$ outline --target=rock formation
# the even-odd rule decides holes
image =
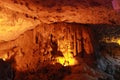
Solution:
[[[4,0],[0,0],[0,56],[1,60],[0,64],[0,80],[69,80],[110,80],[119,80],[120,76],[119,77],[120,69],[120,15],[119,10],[114,10],[112,0],[55,0]],[[3,70],[3,74],[1,78],[2,71]],[[3,67],[5,63],[5,68]]]

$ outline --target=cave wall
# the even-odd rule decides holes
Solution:
[[[109,54],[109,58],[107,59],[111,60],[110,57],[113,59],[111,62],[117,65],[119,65],[120,63],[120,59],[119,61],[120,55],[120,26],[110,25],[99,25],[98,27],[98,24],[96,29],[95,27],[93,31],[98,35],[100,36],[96,36],[99,40],[98,41],[100,48],[100,50],[98,51],[100,51],[102,55],[107,57]],[[102,27],[103,26],[105,27]]]
[[[46,1],[40,0],[26,0],[22,1],[18,0],[0,0],[0,42],[8,41],[16,39],[18,36],[22,34],[26,31],[32,29],[37,25],[41,25],[42,23],[51,24],[57,22],[62,22],[71,23],[76,22],[74,23],[89,24],[107,24],[120,25],[120,15],[117,11],[113,9],[112,4],[112,0],[91,0],[73,0],[75,1],[69,0],[61,0],[57,1],[51,0],[44,0]],[[10,35],[7,35],[8,34]]]
[[[15,75],[16,73],[15,79],[18,80],[19,77],[21,80],[21,73],[23,77],[28,74],[29,75],[30,75],[37,72],[43,68],[50,65],[43,65],[46,64],[50,64],[54,65],[57,61],[56,62],[56,57],[60,57],[71,56],[77,60],[78,62],[77,66],[83,66],[83,68],[85,68],[92,65],[92,67],[96,67],[97,64],[98,69],[104,71],[100,74],[102,75],[107,75],[104,72],[108,72],[107,76],[109,76],[112,80],[114,75],[116,80],[119,79],[119,75],[118,77],[119,71],[119,56],[120,48],[118,42],[110,43],[111,39],[119,39],[119,27],[116,27],[113,25],[87,25],[72,23],[73,24],[63,23],[55,23],[53,24],[42,24],[37,26],[33,29],[25,32],[24,34],[20,35],[17,39],[0,43],[0,58],[8,62],[10,62],[16,71]],[[94,56],[95,54],[96,60],[93,61]],[[95,73],[97,72],[93,70],[91,73]],[[87,57],[87,55],[93,56],[91,57]],[[90,73],[89,71],[90,69],[85,70]],[[81,54],[84,52],[86,54]],[[77,67],[78,71],[79,73],[79,67],[78,69]],[[33,76],[36,77],[36,75]]]
[[[95,35],[96,35],[95,39],[97,43],[96,48],[93,48],[97,50],[94,52],[98,53],[96,55],[97,60],[96,60],[98,64],[97,65],[99,69],[111,75],[116,79],[114,80],[119,80],[120,66],[120,41],[119,43],[120,37],[120,26],[112,25],[106,25],[100,24],[102,25],[92,25],[93,28],[92,28]]]
[[[77,24],[76,24],[57,23],[53,24],[49,24],[51,25],[45,24],[39,25],[34,29],[27,31],[16,39],[11,41],[0,43],[0,57],[4,59],[4,60],[11,61],[13,65],[18,71],[33,70],[37,70],[41,63],[45,62],[52,63],[52,58],[59,56],[64,56],[68,54],[69,53],[74,56],[78,55],[82,55],[81,54],[83,48],[85,50],[85,54],[89,54],[88,55],[93,53],[93,49],[90,36],[91,36],[91,30],[90,28],[83,25]]]

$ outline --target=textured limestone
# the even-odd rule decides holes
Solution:
[[[13,12],[13,11],[4,7],[1,7],[0,14],[0,42],[5,41],[10,41],[8,40],[16,39],[19,35],[23,33],[27,30],[34,28],[39,22],[39,21],[32,19],[28,18],[23,14],[17,12]]]
[[[36,28],[33,30],[28,31],[24,33],[24,34],[20,36],[15,40],[7,42],[4,42],[0,44],[0,58],[7,59],[7,60],[11,60],[12,59],[16,61],[12,63],[16,65],[17,66],[13,66],[18,70],[22,70],[21,71],[27,70],[36,69],[37,65],[40,62],[48,62],[52,63],[52,61],[51,60],[57,57],[65,56],[65,57],[69,55],[68,53],[72,54],[74,56],[78,55],[77,56],[81,57],[82,54],[82,57],[86,57],[86,55],[90,55],[93,54],[93,49],[90,36],[90,28],[84,27],[86,26],[82,27],[81,25],[76,24],[72,25],[72,24],[59,23],[57,24],[52,24],[48,25],[44,24],[45,25],[40,25]],[[50,29],[48,28],[49,26],[50,28]],[[89,64],[89,61],[88,62]]]
[[[46,23],[48,24],[56,22],[62,22],[73,23],[71,22],[86,24],[112,24],[119,25],[120,23],[120,14],[113,10],[111,0],[90,0],[63,0],[56,0],[58,1],[50,0],[26,0],[22,1],[18,0],[0,0],[0,42],[3,41],[7,41],[12,40],[16,38],[25,31],[35,27],[37,24]]]
[[[85,25],[75,24],[55,23],[57,24],[44,24],[40,25],[34,29],[32,30],[26,31],[23,35],[19,36],[16,40],[0,43],[0,57],[4,59],[7,59],[7,61],[11,62],[11,63],[15,68],[18,73],[15,74],[19,77],[16,78],[16,80],[18,80],[18,78],[22,79],[21,78],[21,76],[25,76],[22,74],[22,70],[24,74],[30,73],[31,74],[32,72],[33,76],[32,79],[35,79],[36,75],[35,73],[39,72],[40,66],[46,63],[49,64],[47,63],[53,64],[54,62],[51,57],[53,56],[51,55],[58,56],[62,56],[60,55],[54,55],[53,53],[61,52],[63,55],[69,52],[74,53],[78,52],[77,58],[76,58],[79,62],[79,64],[84,65],[80,63],[84,63],[87,64],[90,66],[94,66],[93,56],[91,55],[87,57],[87,55],[84,55],[84,58],[82,58],[80,53],[82,49],[81,47],[83,46],[87,54],[88,54],[92,53],[91,40],[93,37],[91,36],[92,34],[90,29],[91,28]],[[107,65],[109,64],[104,65],[102,62],[106,62],[108,60],[106,59],[100,58],[100,56],[98,53],[96,58],[100,59],[101,62],[98,64],[102,65],[99,67],[105,71],[105,70],[111,74],[112,68]],[[91,73],[92,70],[89,69],[87,70],[89,74],[87,78],[89,80],[89,78],[97,79],[98,77],[99,76],[95,75],[95,72]],[[80,72],[82,73],[88,68],[84,67],[83,68],[77,71],[73,70],[73,73]],[[81,43],[81,36],[83,36],[83,40],[84,44]],[[77,74],[72,77],[74,78],[78,78]],[[51,45],[51,38],[54,43],[55,40],[55,43]],[[42,76],[43,73],[37,73],[41,76]],[[31,75],[26,75],[27,77],[31,77]],[[69,75],[68,78],[71,78],[72,75],[72,73],[70,77]],[[57,50],[55,47],[54,49],[54,45],[57,47]],[[79,77],[82,78],[84,78],[84,74],[83,73],[83,77]],[[102,77],[99,78],[106,78],[101,75]],[[102,74],[105,76],[105,74],[101,73]],[[58,43],[57,44],[56,41],[57,40]],[[57,45],[57,46],[55,45],[56,42]],[[53,74],[49,74],[52,75],[53,77]],[[39,76],[36,77],[39,78]],[[22,78],[26,78],[24,77],[22,77]],[[95,47],[94,50],[96,49]],[[20,73],[18,72],[21,71]],[[94,28],[96,29],[98,28]],[[94,30],[96,31],[98,30]],[[82,35],[81,33],[82,31]],[[87,66],[86,64],[85,66]],[[92,74],[92,78],[91,76]],[[96,34],[97,36],[97,33]],[[119,55],[119,52],[118,53]]]

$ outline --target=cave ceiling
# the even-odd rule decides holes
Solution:
[[[0,42],[5,41],[7,41],[15,39],[21,34],[28,30],[35,28],[38,25],[45,23],[45,24],[49,24],[57,22],[65,22],[70,23],[75,22],[73,23],[90,24],[103,24],[116,25],[120,25],[120,13],[113,9],[112,4],[112,0],[0,0]]]

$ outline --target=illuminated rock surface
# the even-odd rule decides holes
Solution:
[[[89,80],[97,80],[99,77],[100,79],[107,79],[108,78],[110,79],[113,80],[113,77],[110,75],[100,71],[98,69],[93,69],[94,66],[95,67],[97,68],[97,65],[100,70],[107,71],[108,73],[115,74],[113,72],[114,71],[114,67],[110,67],[112,65],[111,63],[110,64],[106,62],[112,59],[105,59],[103,55],[103,58],[101,58],[101,54],[96,53],[96,58],[98,58],[96,63],[94,55],[95,53],[92,52],[96,52],[96,47],[94,47],[94,43],[97,41],[94,41],[95,38],[99,39],[99,38],[96,38],[101,36],[91,37],[99,34],[95,32],[95,31],[100,30],[98,25],[98,30],[94,24],[92,28],[90,24],[89,27],[87,27],[88,25],[75,24],[55,23],[55,24],[42,24],[42,25],[39,25],[35,28],[31,30],[27,31],[16,39],[11,41],[3,42],[0,44],[0,56],[2,59],[11,63],[12,63],[13,68],[15,68],[16,72],[15,74],[15,80],[24,80],[24,79],[27,79],[30,80],[30,79],[33,80],[33,79],[42,79],[45,78],[46,80],[50,79],[50,80],[56,80],[56,78],[59,78],[60,80],[64,78],[65,80],[71,78],[71,80],[73,79],[83,79],[84,77]],[[61,66],[62,68],[67,69],[68,73],[64,71],[63,72],[60,71],[59,73],[59,70],[61,70],[58,66]],[[58,76],[50,78],[50,76],[54,76],[54,74],[58,74]],[[58,69],[58,72],[54,71],[53,68],[55,69],[56,68]],[[49,68],[46,73],[47,66]],[[83,75],[81,77],[78,77],[81,74]],[[93,35],[93,33],[95,32],[96,34]],[[95,26],[95,31],[94,31],[94,26]],[[103,31],[104,32],[104,29],[100,31]],[[104,33],[100,32],[103,35]],[[62,62],[61,62],[61,58],[62,58]],[[107,47],[107,49],[110,49]],[[60,75],[60,74],[63,74],[63,75]],[[36,75],[39,75],[39,76],[36,76]],[[69,67],[70,69],[67,68]],[[103,51],[105,50],[103,49]],[[117,51],[119,51],[119,49]],[[107,55],[106,52],[105,53]],[[76,61],[74,62],[74,60]],[[52,67],[50,68],[50,66]],[[117,27],[116,30],[117,30]],[[93,39],[93,42],[92,42]],[[101,51],[101,52],[104,53]],[[119,52],[118,52],[119,55]],[[42,72],[43,69],[43,72]],[[107,28],[106,29],[107,30]]]
[[[114,24],[119,25],[120,23],[120,14],[115,11],[112,7],[112,1],[110,0],[102,0],[104,1],[99,0],[95,1],[96,0],[73,0],[75,1],[69,0],[71,1],[66,0],[62,1],[62,0],[57,1],[51,0],[44,0],[46,1],[38,0],[27,0],[23,1],[17,0],[0,0],[0,41],[7,41],[12,40],[16,38],[21,34],[26,31],[33,28],[37,25],[43,23],[48,23],[48,24],[56,22],[67,22],[69,23],[73,22],[87,24]],[[8,34],[10,35],[7,35]]]
[[[119,42],[120,36],[120,13],[112,8],[112,0],[73,0],[26,0],[22,1],[18,0],[0,0],[0,56],[6,63],[6,61],[10,63],[15,72],[14,80],[40,80],[38,79],[45,80],[85,80],[83,79],[90,80],[117,80],[120,78],[119,73],[120,75],[120,70],[119,66],[120,62],[120,47]]]

